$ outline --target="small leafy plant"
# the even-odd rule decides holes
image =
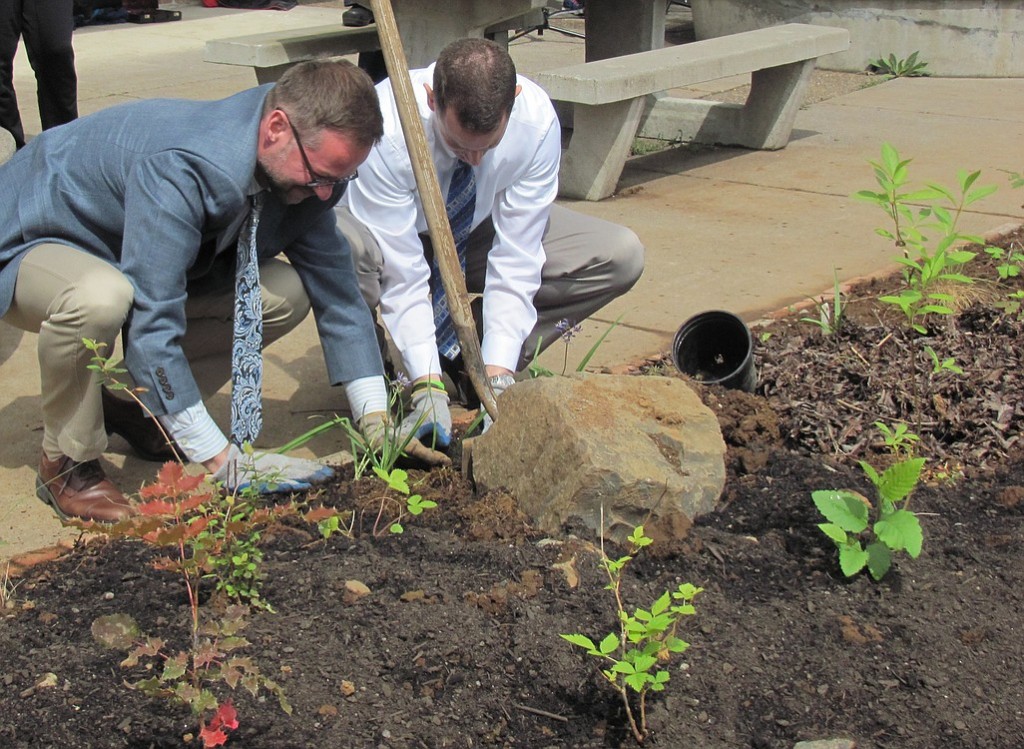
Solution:
[[[920,439],[918,435],[910,431],[907,424],[900,422],[892,426],[877,420],[874,425],[882,435],[885,445],[896,458],[904,457],[909,458],[913,457],[914,448]]]
[[[405,515],[417,516],[421,514],[427,509],[437,508],[437,503],[431,500],[424,500],[420,494],[412,494],[408,482],[408,473],[402,469],[393,468],[389,472],[375,466],[374,471],[390,490],[394,491],[404,496],[404,502],[396,502],[386,495],[381,498],[380,509],[373,527],[373,534],[377,535],[383,518],[387,515],[386,508],[398,504],[398,508],[392,520],[388,522],[388,531],[394,534],[400,534],[404,532],[404,526],[400,523]]]
[[[931,74],[923,69],[927,66],[927,62],[918,60],[919,51],[915,51],[905,59],[897,58],[895,54],[891,54],[886,58],[882,57],[870,62],[868,68],[870,72],[889,76],[893,78],[904,77],[925,77]]]
[[[814,504],[828,522],[819,524],[819,528],[834,542],[838,549],[840,568],[846,577],[853,577],[866,567],[874,580],[881,580],[890,569],[894,552],[904,551],[912,558],[917,558],[922,551],[923,535],[918,517],[907,508],[910,494],[916,486],[925,462],[925,458],[910,458],[891,465],[881,475],[864,460],[859,464],[876,488],[878,499],[876,504],[852,489],[812,491]]]
[[[137,539],[153,547],[170,549],[170,553],[156,560],[154,568],[175,573],[184,582],[190,613],[189,646],[172,652],[163,638],[146,635],[134,637],[136,644],[122,665],[128,669],[149,658],[157,669],[157,675],[129,684],[131,688],[188,705],[199,722],[199,733],[207,748],[225,743],[227,730],[237,725],[237,715],[229,702],[221,702],[213,690],[218,683],[232,689],[240,685],[255,695],[262,688],[276,695],[283,711],[292,711],[280,685],[263,675],[251,658],[234,654],[249,644],[238,634],[245,625],[244,615],[250,607],[231,603],[222,609],[201,607],[199,591],[202,580],[215,572],[230,537],[251,539],[258,529],[300,511],[295,503],[255,509],[231,520],[230,535],[209,532],[210,526],[222,516],[211,508],[216,505],[214,493],[209,490],[205,475],[188,475],[180,463],[168,462],[159,471],[156,483],[142,488],[138,514],[112,525],[71,519],[70,524],[108,537]],[[308,523],[323,520],[324,509],[306,513]]]
[[[828,301],[815,299],[811,300],[818,313],[818,317],[804,317],[799,320],[817,326],[825,336],[837,335],[843,327],[845,310],[845,299],[841,291],[837,272],[834,270],[834,282],[833,299],[831,305]]]
[[[625,607],[621,591],[623,570],[642,548],[651,544],[652,540],[644,534],[643,526],[636,526],[629,538],[631,549],[628,554],[613,560],[604,553],[602,538],[602,563],[610,580],[606,588],[614,593],[619,630],[608,634],[597,643],[583,634],[559,634],[562,638],[606,664],[601,673],[622,698],[630,727],[637,742],[642,743],[649,733],[646,718],[646,696],[649,691],[663,691],[671,676],[664,666],[673,654],[685,652],[690,645],[675,634],[682,619],[695,613],[692,601],[703,589],[688,583],[681,584],[675,591],[667,591],[647,609],[638,608],[631,614]],[[634,712],[630,697],[630,691],[638,695],[638,711]]]

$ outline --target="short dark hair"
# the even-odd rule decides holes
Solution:
[[[300,63],[288,69],[270,92],[265,102],[264,113],[277,109],[284,109],[295,128],[308,137],[312,146],[317,146],[320,130],[329,129],[345,134],[361,147],[371,147],[383,137],[383,121],[378,98],[373,82],[368,74],[347,60],[319,58]]]
[[[452,42],[443,49],[436,62],[433,75],[433,89],[437,110],[443,115],[448,108],[454,111],[461,126],[470,131],[486,133],[495,130],[511,112],[515,101],[516,68],[506,49],[492,41],[476,38],[464,38]]]

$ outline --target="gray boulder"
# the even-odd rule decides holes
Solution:
[[[636,525],[642,524],[653,539],[679,539],[686,535],[694,518],[715,508],[725,483],[725,445],[715,416],[684,381],[675,378],[616,375],[588,374],[567,377],[540,378],[519,383],[504,393],[499,400],[499,418],[488,432],[476,439],[472,451],[472,474],[479,490],[503,487],[510,491],[539,528],[554,534],[574,515],[599,536],[603,509],[605,537],[621,543]]]

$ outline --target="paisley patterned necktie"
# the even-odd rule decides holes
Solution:
[[[263,318],[256,237],[264,195],[261,191],[252,197],[252,207],[240,231],[237,248],[233,341],[232,350],[232,442],[237,445],[254,442],[262,427],[261,399],[262,385],[262,346]]]
[[[463,274],[466,267],[466,252],[475,208],[476,196],[475,178],[471,165],[459,160],[452,178],[446,201],[446,210]],[[435,251],[433,271],[435,281],[432,297],[433,312],[439,353],[448,359],[453,360],[458,356],[460,349],[456,330],[451,316],[437,264]]]

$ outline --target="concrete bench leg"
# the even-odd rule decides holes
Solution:
[[[280,65],[267,67],[254,67],[258,85],[262,85],[268,83],[276,83],[279,79],[294,63],[289,63]]]
[[[660,95],[652,97],[639,130],[640,136],[685,142],[744,146],[753,149],[778,150],[787,145],[799,109],[802,104],[815,63],[813,59],[756,71],[752,74],[751,89],[744,105],[676,98]]]
[[[635,99],[601,105],[575,104],[573,111],[573,129],[568,148],[563,152],[559,177],[559,196],[567,198],[597,201],[613,194],[634,140],[645,105],[645,96]]]

